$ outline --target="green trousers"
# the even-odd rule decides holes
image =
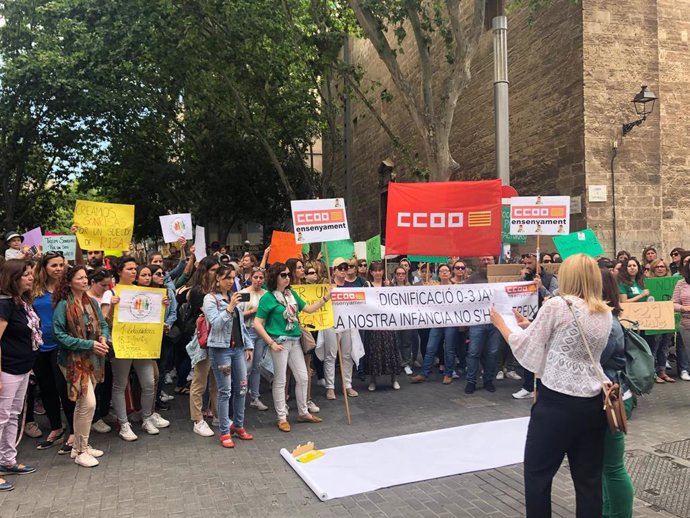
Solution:
[[[604,444],[604,461],[602,478],[603,488],[603,518],[632,518],[633,512],[634,489],[631,478],[624,465],[625,440],[625,434],[621,432],[615,433],[610,432],[607,427]],[[629,419],[633,406],[633,397],[624,401],[626,413]]]

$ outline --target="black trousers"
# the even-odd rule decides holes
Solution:
[[[524,474],[527,518],[551,518],[551,492],[553,478],[560,467],[564,457],[567,456],[576,493],[576,518],[600,518],[602,514],[602,479],[604,436],[607,425],[600,394],[591,398],[573,397],[556,392],[541,385],[538,391],[537,401],[532,408],[525,449]]]
[[[33,370],[36,376],[41,393],[41,397],[51,426],[51,430],[56,430],[62,428],[62,424],[60,408],[61,404],[66,417],[68,431],[70,435],[73,434],[73,420],[74,416],[75,402],[70,401],[67,395],[67,385],[64,377],[58,366],[57,358],[58,348],[52,350],[47,352],[39,352],[36,358]]]

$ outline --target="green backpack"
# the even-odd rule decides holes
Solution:
[[[654,357],[645,339],[638,334],[638,322],[625,321],[630,322],[634,325],[630,329],[622,325],[625,339],[625,356],[626,360],[624,370],[620,373],[630,390],[636,395],[649,394],[654,386],[656,374]]]

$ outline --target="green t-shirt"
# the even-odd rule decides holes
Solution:
[[[287,322],[283,315],[285,307],[277,301],[273,293],[267,292],[261,297],[257,311],[256,316],[264,321],[264,326],[267,333],[272,337],[284,336],[295,337],[300,337],[300,328],[297,324],[291,331],[286,331]],[[291,291],[296,300],[299,312],[305,307],[306,303],[291,289]]]
[[[618,284],[619,289],[619,293],[626,295],[628,299],[635,297],[641,294],[643,290],[636,281],[633,281],[632,285],[628,286],[622,283]],[[644,297],[634,302],[647,302],[647,297]]]

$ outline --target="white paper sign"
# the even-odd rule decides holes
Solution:
[[[570,196],[537,196],[535,197],[514,197],[510,199],[510,234],[517,235],[569,235],[570,213]]]
[[[350,239],[344,201],[341,197],[333,199],[307,200],[291,201],[293,224],[296,242],[300,244],[333,241]]]
[[[207,256],[206,251],[205,228],[201,226],[197,225],[195,229],[195,237],[194,241],[195,249],[195,258],[199,261],[203,259]]]
[[[120,291],[120,302],[117,306],[118,316],[118,321],[122,323],[157,324],[161,324],[161,310],[164,291],[156,292],[132,289],[129,287]]]
[[[159,217],[163,236],[165,243],[171,243],[176,242],[181,236],[188,240],[191,240],[193,236],[192,231],[192,223],[191,214],[187,213],[182,214],[166,215]]]
[[[513,325],[517,326],[511,309],[516,308],[530,320],[536,315],[538,300],[536,285],[532,282],[503,283],[459,285],[407,286],[372,288],[336,288],[332,290],[332,303],[336,330],[352,328],[371,330],[397,330],[478,325],[490,323],[490,310],[493,303],[508,322],[512,317]]]
[[[359,242],[354,242],[355,257],[356,255],[357,259],[368,259],[367,255],[366,242],[362,241]]]
[[[49,252],[62,252],[66,260],[76,260],[76,236],[72,235],[59,235],[57,236],[43,236],[42,240],[43,248],[43,253],[45,254]]]

